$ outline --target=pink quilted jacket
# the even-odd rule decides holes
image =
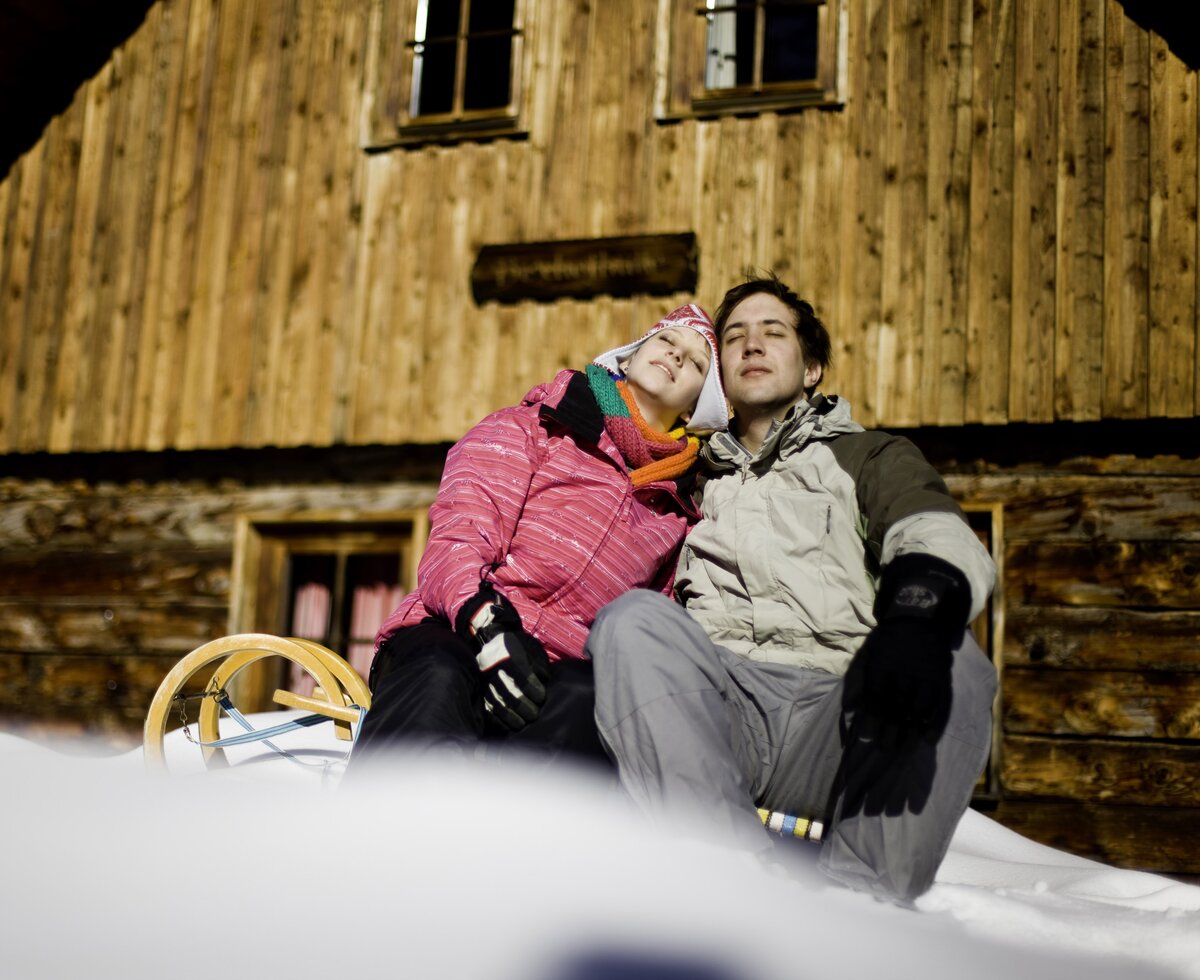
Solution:
[[[689,493],[693,476],[633,488],[620,452],[603,429],[603,419],[582,373],[562,370],[550,383],[533,387],[520,405],[500,410],[477,424],[450,450],[436,500],[430,510],[430,536],[418,569],[418,589],[405,598],[377,633],[376,646],[396,630],[434,616],[453,624],[459,610],[476,592],[484,575],[514,604],[526,630],[543,642],[550,659],[581,658],[589,628],[599,608],[631,588],[648,587],[669,594],[680,544],[698,515]]]

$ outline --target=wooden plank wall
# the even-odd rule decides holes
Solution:
[[[829,378],[865,422],[901,426],[1197,415],[1197,76],[1110,0],[847,0],[846,100],[843,110],[656,122],[653,86],[671,72],[668,20],[645,0],[582,4],[524,0],[523,138],[366,152],[364,146],[394,137],[397,52],[411,4],[376,0],[163,0],[0,184],[0,453],[444,441],[549,374],[630,337],[683,297],[474,307],[467,285],[480,243],[695,230],[701,246],[699,300],[710,307],[747,266],[776,268],[813,300],[835,329],[837,363]]]
[[[1125,866],[1200,875],[1200,852],[1195,845],[1195,829],[1200,823],[1200,573],[1200,463],[1175,458],[1081,460],[1048,469],[1022,467],[1013,472],[948,478],[959,499],[1003,505],[1003,578],[995,598],[1004,609],[999,760],[1000,800],[993,815],[1010,827],[1049,844]]]

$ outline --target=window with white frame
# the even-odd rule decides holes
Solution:
[[[845,48],[845,0],[701,0],[697,3],[662,2],[670,4],[670,62],[666,102],[659,113],[667,117],[697,114],[795,108],[811,105],[828,105],[840,102]]]

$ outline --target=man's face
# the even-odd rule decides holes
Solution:
[[[819,365],[806,366],[800,339],[795,329],[796,314],[776,297],[766,293],[755,293],[743,300],[731,311],[721,335],[720,346],[722,376],[727,396],[736,414],[745,421],[762,416],[779,417],[804,396],[805,389],[815,386],[820,379],[821,369]]]

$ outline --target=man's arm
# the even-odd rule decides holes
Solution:
[[[962,517],[944,512],[919,512],[890,526],[884,538],[881,553],[881,565],[885,567],[901,554],[927,554],[944,560],[962,572],[970,588],[970,609],[968,621],[972,621],[982,611],[995,584],[996,568],[990,555],[977,536]]]
[[[995,566],[936,472],[908,440],[879,433],[864,433],[861,438],[859,466],[854,474],[868,549],[882,570],[874,610],[877,623],[857,653],[846,676],[844,707],[867,720],[861,730],[870,732],[872,739],[903,743],[916,736],[936,740],[945,727],[950,713],[952,656],[971,620],[983,607],[995,581]]]
[[[916,446],[907,439],[873,430],[837,439],[832,447],[839,463],[854,480],[865,529],[865,545],[880,570],[901,554],[927,554],[953,565],[966,577],[971,592],[970,619],[983,608],[995,582],[995,565],[969,524],[941,478]]]

